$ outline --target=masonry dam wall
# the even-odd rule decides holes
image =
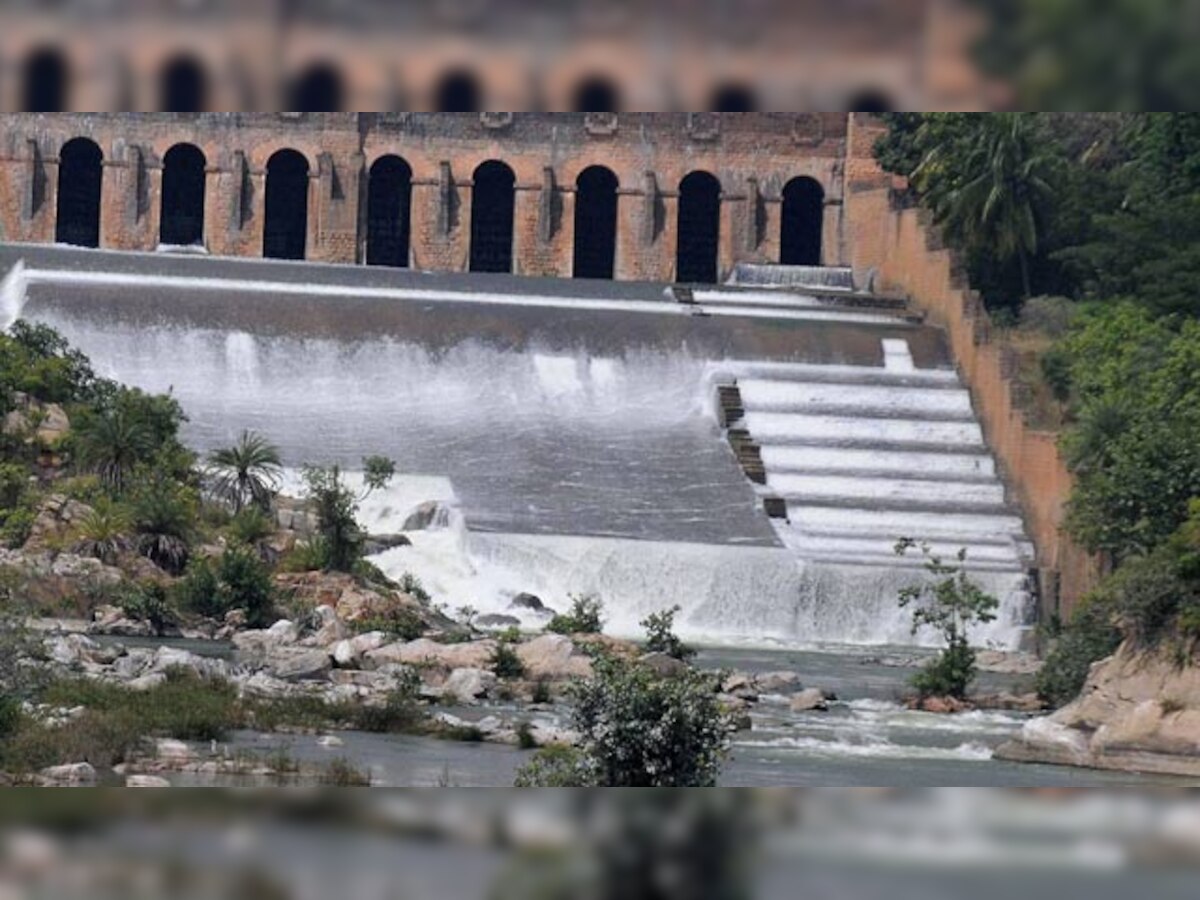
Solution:
[[[1009,502],[945,337],[899,303],[845,288],[849,272],[821,273],[818,286],[698,286],[521,278],[507,275],[432,275],[373,268],[96,251],[0,244],[4,322],[20,316],[54,326],[92,358],[99,372],[149,390],[174,392],[188,414],[187,439],[203,451],[226,443],[248,427],[279,443],[288,467],[337,461],[353,469],[364,454],[383,453],[396,458],[401,477],[363,509],[373,532],[395,532],[425,500],[443,504],[432,528],[412,532],[413,546],[387,550],[378,560],[389,572],[415,571],[441,601],[507,614],[514,594],[529,590],[561,609],[572,593],[599,593],[614,631],[631,633],[648,612],[680,604],[680,631],[692,639],[721,642],[907,644],[931,639],[909,634],[908,615],[897,607],[898,590],[922,575],[916,560],[898,560],[890,550],[899,536],[929,541],[942,554],[967,546],[971,569],[1002,601],[1001,616],[978,637],[1011,648],[1026,639],[1031,614],[1026,570],[1032,555],[1019,511]]]

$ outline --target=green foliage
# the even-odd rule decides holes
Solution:
[[[187,565],[190,553],[190,544],[194,534],[198,508],[198,498],[194,489],[173,479],[161,472],[144,473],[132,495],[131,504],[132,519],[136,534],[135,543],[137,551],[171,574],[180,574]]]
[[[110,498],[102,496],[96,500],[91,510],[81,523],[76,534],[75,552],[96,558],[108,565],[115,565],[120,554],[130,548],[133,518],[128,508]]]
[[[21,392],[41,402],[63,404],[90,400],[97,386],[97,380],[88,360],[80,351],[71,348],[64,338],[48,326],[18,320],[11,325],[6,333],[0,334],[0,412],[11,410],[15,392]]]
[[[396,584],[398,590],[409,595],[423,604],[429,603],[431,599],[429,594],[418,577],[409,572],[405,572],[401,576]]]
[[[249,505],[264,511],[268,509],[279,486],[282,473],[282,466],[279,449],[260,435],[250,431],[243,431],[234,445],[216,451],[209,455],[208,471],[214,493],[228,503],[237,514]]]
[[[365,535],[356,520],[359,498],[343,481],[340,468],[335,465],[330,467],[305,467],[304,472],[307,497],[314,506],[318,522],[318,529],[325,553],[324,568],[335,571],[350,572],[362,553]]]
[[[1111,612],[1093,598],[1086,599],[1071,619],[1070,623],[1055,640],[1036,678],[1035,688],[1039,696],[1055,708],[1070,702],[1078,695],[1084,684],[1090,667],[1093,663],[1110,655],[1117,649],[1121,635],[1111,621]]]
[[[968,630],[970,626],[993,621],[1000,601],[985,592],[970,578],[965,568],[967,554],[965,548],[959,551],[956,565],[947,565],[924,545],[920,545],[929,579],[901,589],[899,600],[901,608],[912,608],[912,630],[914,634],[922,627],[928,627],[938,632],[947,645],[944,651],[913,678],[912,683],[922,697],[937,695],[964,699],[975,674],[975,654],[969,643]],[[918,544],[910,539],[901,539],[896,546],[896,554],[903,555]]]
[[[534,684],[531,693],[531,703],[536,704],[548,704],[552,702],[553,698],[550,686],[548,680],[544,678],[539,678]]]
[[[197,558],[190,562],[183,576],[173,587],[173,593],[180,608],[202,616],[218,618],[224,615],[226,610],[218,581],[211,562],[205,558]]]
[[[491,670],[499,679],[512,679],[524,677],[525,667],[516,651],[508,643],[498,642],[489,660],[489,666]]]
[[[36,511],[26,505],[13,509],[4,511],[3,523],[0,527],[0,542],[7,548],[16,549],[22,546],[29,538],[36,516]]]
[[[426,721],[426,713],[420,698],[420,677],[413,669],[404,669],[397,677],[397,684],[388,694],[382,707],[356,704],[350,724],[360,730],[376,733],[402,733],[414,731]]]
[[[274,534],[274,523],[262,509],[255,505],[249,505],[239,510],[229,521],[227,528],[227,533],[231,541],[241,545],[252,547]]]
[[[673,632],[675,614],[682,610],[677,604],[672,608],[651,614],[638,624],[647,631],[646,651],[666,654],[678,660],[687,660],[696,654],[696,650],[684,644]]]
[[[0,543],[9,548],[19,548],[29,537],[36,515],[37,492],[30,484],[30,473],[26,466],[18,463],[0,463]]]
[[[400,640],[411,641],[421,637],[425,630],[425,625],[421,617],[414,609],[396,603],[381,614],[362,618],[353,624],[353,629],[359,633],[381,631]]]
[[[568,635],[601,633],[603,626],[602,611],[603,605],[599,597],[591,595],[571,596],[572,605],[569,613],[555,614],[546,627],[546,631]]]
[[[109,492],[121,496],[130,485],[136,469],[143,467],[152,470],[161,478],[180,480],[187,477],[192,459],[178,441],[178,431],[185,418],[177,401],[166,395],[149,395],[137,389],[118,387],[107,383],[94,403],[79,410],[74,417],[70,440],[78,468],[96,474]]]
[[[523,721],[518,724],[516,729],[516,733],[519,749],[526,750],[535,749],[537,745],[529,722]],[[0,720],[0,728],[2,728],[2,720]]]
[[[129,585],[117,598],[118,604],[126,616],[134,620],[147,622],[154,628],[155,632],[161,634],[166,627],[175,621],[174,609],[168,597],[166,588],[158,582],[145,581]]]
[[[188,567],[184,576],[173,588],[176,601],[181,608],[207,617],[220,618],[234,608],[245,612],[250,627],[264,627],[269,625],[274,605],[275,593],[268,570],[255,553],[245,547],[230,547],[224,552],[215,565],[208,559],[195,559]]]
[[[572,725],[581,735],[578,753],[541,754],[518,775],[517,785],[560,784],[623,787],[713,787],[729,745],[730,723],[718,704],[712,677],[692,670],[669,678],[660,677],[646,666],[601,654],[595,657],[593,677],[570,688],[573,702]]]
[[[388,457],[380,455],[374,455],[363,458],[363,474],[365,490],[364,497],[370,493],[385,487],[395,475],[395,462]]]
[[[518,770],[514,783],[514,787],[585,787],[594,786],[594,773],[590,762],[582,752],[572,747],[561,745],[551,745],[538,751],[529,762]]]

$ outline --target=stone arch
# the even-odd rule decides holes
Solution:
[[[714,89],[710,99],[709,108],[711,112],[728,113],[745,113],[757,111],[758,106],[758,99],[754,90],[750,85],[739,82],[728,82],[719,85]]]
[[[265,215],[263,234],[263,257],[282,259],[304,259],[306,250],[309,182],[309,164],[305,156],[292,148],[277,150],[268,160],[266,168]]]
[[[412,169],[405,160],[395,155],[385,155],[375,161],[368,173],[366,264],[404,268],[409,265],[411,218]]]
[[[620,108],[620,91],[615,82],[605,76],[593,75],[585,79],[576,86],[572,99],[572,109],[576,112],[589,112],[612,113],[618,112]]]
[[[315,63],[299,74],[290,87],[288,99],[289,103],[289,110],[297,112],[335,112],[343,109],[345,93],[342,73],[331,63]]]
[[[471,211],[470,272],[511,272],[513,265],[513,250],[515,199],[515,176],[512,169],[502,162],[493,160],[482,163],[474,172]]]
[[[26,112],[61,112],[67,109],[70,76],[68,63],[62,51],[54,47],[43,47],[33,51],[24,61],[22,76],[22,110]]]
[[[204,243],[205,192],[207,160],[203,152],[193,144],[179,143],[170,148],[164,157],[161,196],[160,240],[163,244],[189,246]]]
[[[87,247],[98,247],[100,240],[100,221],[103,153],[96,143],[86,138],[75,138],[64,145],[60,151],[59,160],[55,242]]]
[[[810,177],[797,177],[789,181],[783,188],[780,242],[780,263],[787,265],[804,265],[815,266],[821,264],[824,209],[824,191],[819,182]]]
[[[864,89],[851,97],[847,105],[847,112],[856,112],[878,114],[892,111],[895,105],[885,92],[877,89]]]
[[[456,69],[448,72],[440,79],[435,89],[433,107],[438,112],[470,113],[483,111],[483,90],[476,74],[466,69]]]
[[[720,230],[720,209],[721,185],[716,177],[705,171],[693,171],[680,182],[678,203],[677,232],[676,281],[686,283],[715,283],[718,278],[718,257]]]
[[[191,113],[203,112],[207,108],[208,78],[203,65],[192,56],[181,55],[172,58],[164,65],[160,77],[160,110],[168,112]]]
[[[576,278],[612,279],[614,275],[616,243],[619,183],[616,175],[607,167],[596,165],[582,171],[576,181],[574,221],[574,240],[573,271]]]

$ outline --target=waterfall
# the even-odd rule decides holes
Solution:
[[[453,511],[436,528],[411,534],[414,545],[387,550],[376,561],[393,575],[412,570],[444,604],[505,613],[513,595],[529,590],[561,610],[572,594],[595,593],[604,601],[612,631],[633,634],[647,613],[679,604],[681,634],[719,642],[926,643],[931,635],[909,635],[908,615],[895,604],[899,589],[921,575],[917,566],[888,556],[889,545],[902,535],[933,540],[939,549],[969,543],[978,577],[1004,601],[1000,618],[978,637],[1009,648],[1020,642],[1027,620],[1020,517],[1008,506],[970,405],[935,331],[881,311],[777,305],[771,295],[704,296],[701,316],[661,299],[658,288],[571,286],[556,298],[554,281],[513,279],[507,293],[471,295],[468,280],[445,292],[415,273],[396,276],[403,288],[339,286],[326,269],[318,286],[296,281],[276,287],[244,276],[222,281],[222,260],[193,259],[155,263],[205,272],[205,279],[138,282],[120,273],[14,271],[4,279],[3,310],[54,326],[91,358],[98,373],[152,391],[171,391],[189,416],[184,439],[201,451],[229,444],[244,428],[259,431],[280,447],[287,466],[335,462],[352,471],[366,454],[390,455],[401,475],[362,510],[373,533],[396,532],[416,505],[433,499]],[[760,445],[767,485],[748,481],[724,438],[713,401],[714,384],[732,377],[743,392],[746,428]],[[791,521],[772,521],[762,510],[768,492],[783,499]],[[102,253],[89,266],[113,265]],[[263,264],[262,280],[278,270]]]

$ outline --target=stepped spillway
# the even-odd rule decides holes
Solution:
[[[684,636],[717,642],[918,643],[896,603],[899,589],[921,573],[889,552],[899,536],[930,540],[939,551],[967,546],[971,566],[1003,602],[1001,617],[979,637],[1009,647],[1021,641],[1028,618],[1022,522],[1005,495],[940,333],[892,302],[853,293],[838,301],[828,290],[715,287],[678,295],[672,287],[481,276],[432,276],[388,270],[0,246],[4,313],[51,324],[89,355],[101,374],[178,397],[189,417],[186,438],[202,451],[227,444],[244,427],[258,430],[280,445],[287,465],[336,462],[352,468],[368,453],[395,457],[402,476],[364,510],[374,531],[394,531],[422,500],[437,500],[453,511],[440,530],[414,534],[414,547],[389,551],[379,560],[390,572],[416,571],[447,605],[505,612],[512,595],[529,590],[561,608],[571,593],[599,593],[614,631],[634,633],[645,614],[679,603]],[[736,383],[744,407],[739,425],[757,446],[762,485],[749,479],[726,441],[713,399],[718,386]],[[783,506],[787,519],[769,519],[762,505],[768,496]]]

